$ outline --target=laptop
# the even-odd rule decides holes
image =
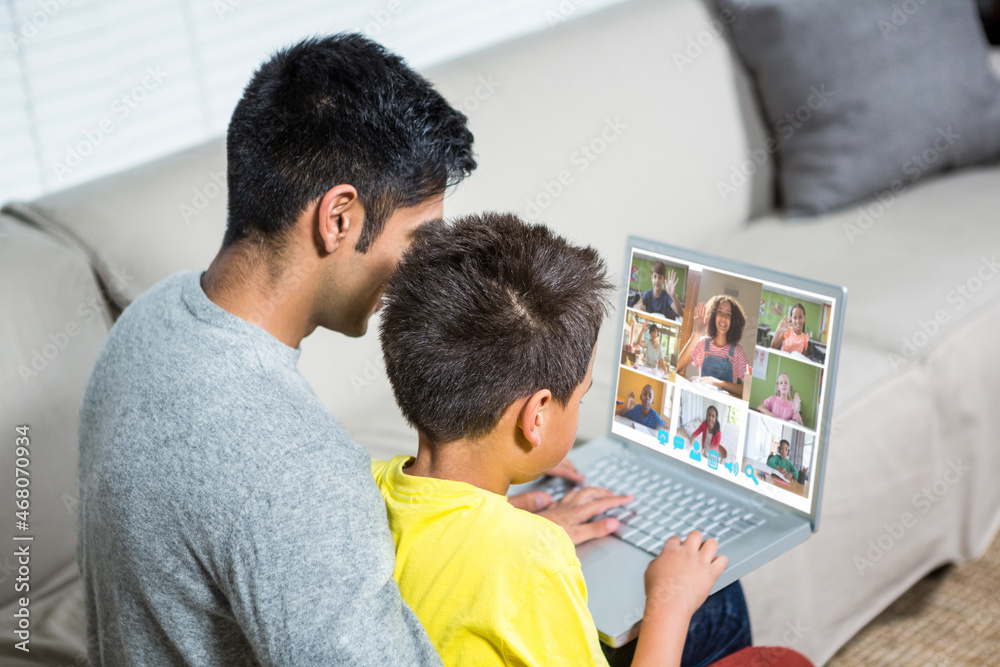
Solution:
[[[569,457],[586,477],[586,484],[637,496],[633,503],[606,513],[619,519],[622,527],[613,535],[577,547],[588,589],[590,609],[602,642],[617,648],[637,636],[645,602],[643,572],[671,535],[686,536],[694,527],[720,541],[719,553],[728,557],[728,567],[712,588],[714,593],[806,540],[817,528],[846,293],[847,289],[633,236],[627,241],[622,295],[616,317],[617,345],[610,352],[615,393],[609,402],[609,433],[573,449]],[[570,488],[565,479],[547,478],[511,489],[511,493],[543,488],[558,499]]]

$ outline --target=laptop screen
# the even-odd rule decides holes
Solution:
[[[807,281],[720,260],[718,264],[697,254],[632,240],[626,271],[626,297],[621,320],[621,344],[613,411],[612,433],[804,512],[812,512],[824,422],[829,412],[824,382],[830,369],[827,348],[835,351],[838,298],[811,290]],[[699,262],[682,257],[698,256]],[[719,266],[736,266],[732,271]]]

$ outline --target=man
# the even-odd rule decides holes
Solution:
[[[171,276],[138,299],[116,323],[94,368],[80,412],[80,504],[78,560],[84,583],[89,656],[92,664],[302,665],[441,664],[422,627],[401,598],[393,577],[394,555],[383,503],[370,473],[368,455],[321,404],[295,367],[301,340],[319,326],[360,337],[378,306],[384,281],[423,224],[441,224],[443,191],[476,168],[467,120],[400,59],[358,35],[307,40],[278,53],[254,74],[233,114],[227,138],[229,217],[223,246],[206,272]],[[568,528],[578,541],[615,530],[614,520],[582,523],[624,500],[607,493],[587,505],[557,507],[549,516]],[[541,508],[551,499],[537,494],[521,501]]]
[[[617,414],[637,423],[652,429],[661,429],[666,428],[666,424],[652,406],[654,395],[652,386],[648,384],[642,388],[640,395],[640,405],[636,404],[634,391],[628,393],[626,402],[618,409]]]
[[[358,35],[307,40],[277,53],[254,74],[233,114],[227,138],[229,220],[222,247],[206,273],[180,273],[152,288],[125,311],[109,335],[88,384],[80,419],[80,502],[78,560],[84,585],[89,657],[93,664],[298,665],[390,665],[441,664],[422,627],[401,599],[393,577],[394,555],[383,503],[370,474],[370,458],[317,399],[295,367],[301,340],[320,326],[352,336],[362,335],[379,304],[384,281],[422,226],[440,224],[443,192],[476,168],[467,121],[402,60]],[[607,492],[585,504],[565,504],[545,510],[577,542],[616,530],[614,519],[588,520],[625,500]],[[551,498],[535,493],[520,499],[522,508],[543,509]]]
[[[668,319],[673,320],[683,315],[684,306],[675,293],[678,280],[676,272],[673,268],[667,273],[665,264],[661,260],[653,263],[651,277],[653,288],[645,291],[635,306],[636,310],[662,315]]]

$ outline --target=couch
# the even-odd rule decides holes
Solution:
[[[994,342],[1000,326],[1000,167],[995,163],[922,179],[905,191],[813,219],[787,219],[775,206],[775,160],[751,79],[732,50],[714,8],[698,0],[635,0],[439,66],[425,73],[469,118],[481,167],[446,200],[447,216],[487,209],[513,210],[599,249],[618,274],[627,234],[643,235],[847,286],[849,294],[819,530],[810,540],[743,579],[756,643],[791,646],[821,665],[873,617],[933,568],[978,557],[1000,528],[1000,453],[991,416],[1000,401],[1000,351]],[[14,426],[30,425],[31,654],[13,648],[19,565],[9,546],[0,554],[0,662],[7,664],[84,664],[81,594],[75,563],[76,414],[90,367],[115,317],[145,290],[174,271],[206,268],[222,240],[226,209],[223,138],[132,169],[28,202],[8,202],[0,216],[0,359],[2,432],[0,498],[14,497]],[[393,404],[375,335],[353,340],[321,330],[303,341],[300,368],[325,403],[376,458],[415,450],[415,437],[399,415],[371,420],[371,406]],[[593,408],[581,416],[580,440],[605,433],[611,411]],[[595,367],[593,396],[611,398],[613,375],[610,365]],[[598,342],[602,351],[614,344],[615,325],[607,325]],[[718,184],[743,174],[738,187],[721,197]],[[3,528],[6,545],[18,533],[8,515]],[[681,68],[673,56],[684,51],[697,55]]]

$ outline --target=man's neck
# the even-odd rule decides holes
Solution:
[[[511,478],[493,455],[496,450],[488,437],[478,441],[458,440],[442,445],[432,445],[422,432],[419,436],[417,458],[403,471],[409,475],[464,482],[485,490],[502,495],[506,495],[511,483]]]
[[[655,298],[659,298],[662,294],[664,290],[663,289],[662,287],[655,287],[654,285],[653,290],[653,295]]]
[[[312,332],[316,325],[310,320],[312,295],[308,286],[312,279],[305,273],[276,268],[275,258],[264,258],[266,253],[251,250],[240,243],[221,249],[201,279],[201,285],[207,297],[224,310],[265,330],[278,340],[292,348],[297,348],[303,338]]]

